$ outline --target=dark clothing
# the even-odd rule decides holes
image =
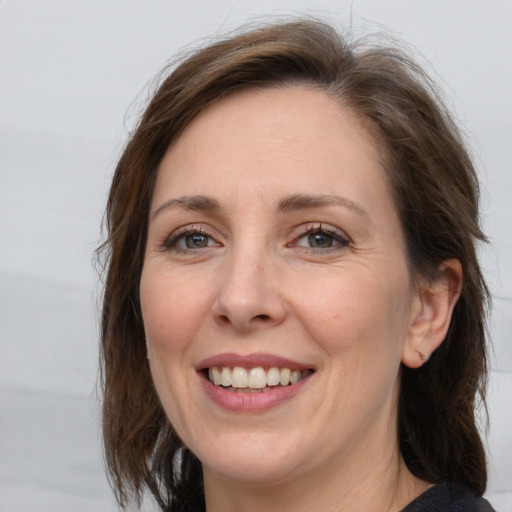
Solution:
[[[495,512],[487,500],[475,495],[465,486],[456,484],[442,483],[433,486],[422,494],[402,510],[402,512]]]

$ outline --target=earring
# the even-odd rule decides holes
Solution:
[[[430,356],[431,355],[426,355],[419,351],[417,351],[419,355],[420,359],[423,363],[429,360]]]

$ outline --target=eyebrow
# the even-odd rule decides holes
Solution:
[[[278,202],[277,212],[285,212],[329,206],[341,206],[347,208],[364,217],[369,218],[369,214],[363,207],[348,199],[341,196],[333,195],[328,195],[294,194],[283,198]],[[167,200],[156,209],[152,216],[154,218],[163,211],[174,208],[181,208],[186,210],[215,212],[221,209],[220,203],[213,197],[198,195],[192,196],[184,196]]]
[[[369,218],[368,212],[361,206],[353,201],[338,195],[321,195],[299,194],[295,194],[284,198],[279,201],[278,208],[278,212],[286,212],[296,210],[329,206],[341,206],[347,208],[364,217]]]
[[[216,211],[220,210],[220,204],[216,199],[206,196],[198,195],[193,196],[185,196],[168,200],[158,207],[152,215],[152,218],[154,218],[163,211],[174,208],[179,208],[196,211]]]

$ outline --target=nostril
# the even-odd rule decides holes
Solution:
[[[267,321],[271,319],[270,315],[264,314],[260,314],[252,317],[252,320]],[[225,324],[232,323],[232,321],[229,316],[230,315],[225,315],[223,314],[218,316],[218,318],[221,322]]]
[[[219,318],[222,323],[230,323],[229,317],[226,315],[220,315]]]

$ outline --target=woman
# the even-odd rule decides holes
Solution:
[[[485,239],[478,225],[478,182],[457,129],[426,76],[410,59],[397,50],[347,44],[330,26],[308,19],[252,30],[213,44],[189,56],[164,80],[145,111],[117,166],[107,208],[106,277],[102,325],[103,428],[107,466],[121,506],[149,491],[164,511],[295,510],[411,511],[428,510],[493,510],[481,497],[486,485],[485,452],[474,420],[475,399],[484,397],[486,372],[485,323],[486,288],[476,256],[475,243]]]

